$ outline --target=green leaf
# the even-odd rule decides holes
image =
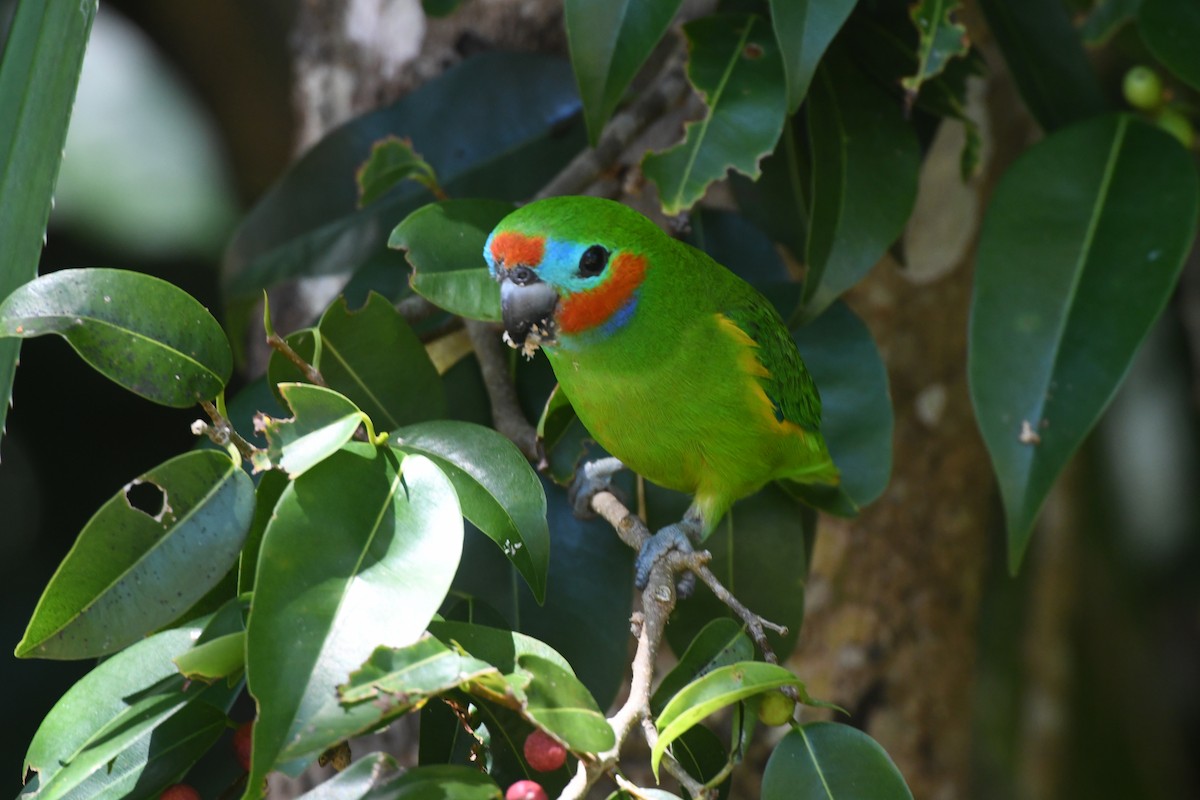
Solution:
[[[521,573],[539,603],[544,601],[550,554],[550,544],[545,493],[537,476],[523,455],[510,440],[490,428],[463,422],[441,420],[399,429],[392,434],[392,444],[405,451],[419,453],[436,461],[454,485],[465,517],[498,545]]]
[[[1138,28],[1144,41],[1151,51],[1172,73],[1195,89],[1200,90],[1200,54],[1195,45],[1200,39],[1200,6],[1189,0],[1143,0],[1137,14]]]
[[[427,201],[426,189],[411,183],[402,184],[365,208],[357,209],[357,186],[349,178],[367,158],[372,144],[389,134],[409,138],[440,177],[445,190],[452,196],[486,196],[515,201],[532,195],[577,153],[583,144],[583,125],[571,123],[580,108],[569,66],[563,61],[537,54],[492,52],[467,60],[392,105],[352,119],[317,143],[274,185],[246,217],[225,254],[222,279],[227,297],[256,299],[262,289],[288,279],[318,275],[348,275],[386,252],[387,235],[398,220]]]
[[[1010,168],[995,191],[981,231],[970,326],[968,365],[972,402],[1000,484],[1007,519],[1009,566],[1015,572],[1026,548],[1036,516],[1053,483],[1112,398],[1140,344],[1170,296],[1195,235],[1198,198],[1196,168],[1186,152],[1169,135],[1127,116],[1106,116],[1065,129],[1038,143]]]
[[[776,485],[769,485],[758,493],[737,503],[703,545],[713,556],[710,567],[726,588],[757,613],[789,629],[785,637],[768,631],[768,640],[777,653],[791,652],[799,635],[804,616],[804,599],[808,565],[808,543],[815,533],[816,515],[812,510],[801,505]],[[692,597],[680,601],[667,630],[668,640],[675,651],[680,654],[711,620],[731,616],[732,612],[705,587],[698,586]],[[690,497],[647,485],[648,522],[653,530],[680,520],[690,501]]]
[[[451,200],[425,206],[413,212],[394,228],[388,242],[389,247],[403,249],[413,269],[411,281],[414,291],[445,310],[473,319],[501,321],[499,286],[489,274],[483,256],[485,242],[496,224],[514,209],[513,204],[492,200]]]
[[[721,667],[694,681],[673,697],[655,721],[660,734],[651,752],[651,765],[657,777],[661,757],[677,738],[709,715],[723,708],[760,693],[785,686],[794,686],[799,690],[801,698],[805,698],[804,685],[788,670],[778,665],[761,662],[750,661]]]
[[[1079,34],[1072,24],[1065,3],[1040,0],[980,0],[979,4],[985,15],[989,28],[999,45],[1023,99],[1037,122],[1048,132],[1107,111],[1108,104],[1082,45]]]
[[[910,15],[918,34],[918,61],[916,73],[901,80],[901,84],[908,94],[910,106],[924,83],[942,72],[950,60],[957,56],[966,56],[969,46],[966,28],[955,19],[961,8],[961,0],[920,0],[911,7]]]
[[[285,471],[290,479],[294,479],[337,451],[351,439],[360,425],[370,420],[352,402],[338,392],[323,387],[301,383],[286,383],[278,386],[286,404],[294,414],[293,418],[279,420],[260,413],[256,420],[256,428],[264,433],[268,441],[268,451],[255,459],[255,470],[264,470],[277,466]]]
[[[563,741],[569,749],[576,752],[599,753],[612,748],[615,743],[614,733],[591,694],[573,673],[553,661],[534,654],[525,654],[518,657],[518,674],[528,678],[528,683],[524,688],[525,699],[523,712],[531,721]]]
[[[1087,45],[1098,46],[1104,44],[1125,24],[1134,18],[1143,0],[1098,0],[1088,15],[1080,29],[1083,40]]]
[[[683,26],[689,42],[688,77],[707,105],[705,118],[685,125],[685,141],[665,151],[645,156],[642,172],[657,185],[663,210],[671,216],[688,209],[701,199],[710,184],[723,178],[731,168],[754,179],[760,174],[759,161],[774,149],[787,114],[787,94],[780,55],[768,23],[753,15],[715,15],[701,18]]]
[[[223,452],[202,449],[176,457],[127,484],[92,517],[50,581],[17,648],[16,656],[64,659],[93,657],[115,652],[177,618],[223,578],[236,561],[254,511],[254,489],[250,478]],[[153,487],[154,513],[132,506],[129,499],[139,485]]]
[[[433,169],[413,148],[411,141],[392,135],[379,140],[373,145],[369,156],[356,173],[356,178],[359,188],[359,208],[365,206],[377,200],[402,181],[410,178],[444,200],[444,195]]]
[[[452,485],[431,461],[420,456],[407,456],[399,464],[395,450],[352,443],[300,476],[284,490],[263,538],[247,632],[247,679],[260,713],[254,731],[254,755],[248,784],[254,797],[265,773],[280,766],[278,757],[334,693],[378,646],[400,646],[416,641],[443,600],[459,563],[462,532],[461,515]]]
[[[856,5],[856,0],[771,0],[771,15],[786,77],[789,114],[793,113],[799,108],[807,93],[818,64],[825,51]]]
[[[865,506],[879,497],[887,486],[891,473],[894,418],[887,374],[879,350],[864,323],[843,303],[837,302],[816,319],[793,332],[793,337],[818,388],[822,401],[822,431],[834,461],[841,472],[841,483],[834,491],[823,487],[788,487],[808,501],[824,509],[843,514]]]
[[[364,800],[434,800],[438,798],[452,798],[456,800],[500,800],[503,795],[501,790],[486,773],[480,772],[478,768],[454,765],[433,765],[408,769],[396,778],[370,791],[364,796]]]
[[[223,635],[203,644],[198,645],[176,657],[175,663],[180,673],[188,678],[210,682],[217,679],[236,675],[244,668],[245,658],[245,631],[240,631]]]
[[[590,142],[594,147],[605,124],[617,106],[633,78],[666,32],[682,0],[619,0],[599,3],[588,0],[566,0],[564,5],[565,23],[573,68],[580,91]]]
[[[767,763],[763,776],[761,800],[858,800],[867,796],[873,800],[911,800],[912,795],[895,765],[881,746],[866,734],[848,725],[826,722],[814,722],[792,730],[776,747]]]
[[[904,228],[915,202],[921,156],[916,136],[892,97],[867,78],[851,60],[836,54],[820,68],[810,94],[807,117],[808,139],[808,173],[811,177],[805,259],[808,270],[804,286],[802,314],[808,319],[816,316],[844,291],[854,285],[879,261]]]
[[[530,636],[517,632],[472,623],[442,620],[434,620],[429,625],[429,632],[445,644],[454,646],[494,666],[504,674],[516,671],[518,659],[525,655],[535,655],[570,672],[571,667],[567,660],[550,646]]]
[[[716,778],[731,760],[729,752],[719,736],[710,729],[702,725],[696,725],[683,733],[672,745],[672,753],[688,773],[698,780],[706,783]],[[728,776],[719,785],[718,800],[722,800],[729,795],[730,781]]]
[[[158,404],[185,408],[221,392],[232,373],[232,354],[220,325],[202,305],[184,291],[160,279],[140,273],[114,269],[92,268],[63,270],[45,275],[15,290],[0,306],[0,336],[33,337],[51,333],[62,335],[88,364],[119,385]]]
[[[371,789],[383,784],[399,769],[393,757],[385,753],[375,752],[359,758],[348,767],[299,797],[298,800],[359,800],[367,795]]]
[[[8,5],[15,9],[0,56],[0,197],[10,198],[0,220],[0,300],[36,276],[83,57],[98,3],[94,0],[75,4],[27,2]],[[20,346],[20,341],[0,339],[0,436],[4,431]]]
[[[755,646],[740,623],[729,617],[722,617],[710,621],[692,640],[674,668],[663,678],[651,697],[650,705],[653,713],[659,713],[671,698],[688,684],[717,668],[738,662],[754,660]]]
[[[255,510],[249,531],[239,559],[237,593],[242,594],[252,591],[262,537],[283,491],[291,482],[283,472],[272,470],[261,475],[256,491]]]

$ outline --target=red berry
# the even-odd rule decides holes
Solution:
[[[249,771],[251,763],[253,720],[239,726],[234,733],[232,739],[232,746],[235,758],[244,770]]]
[[[511,785],[506,792],[505,796],[505,800],[548,800],[547,795],[543,788],[537,782],[530,780],[521,780]]]
[[[564,765],[566,757],[566,750],[563,745],[541,730],[534,730],[525,740],[523,748],[525,759],[531,768],[540,772],[547,772],[556,770]]]
[[[160,794],[160,800],[200,800],[200,794],[196,789],[187,784],[179,783],[168,787]]]

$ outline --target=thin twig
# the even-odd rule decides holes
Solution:
[[[193,433],[197,435],[205,435],[218,446],[223,447],[233,444],[243,459],[250,460],[259,449],[240,436],[233,427],[229,420],[222,416],[216,406],[210,401],[201,401],[200,404],[210,418],[211,424],[204,423],[203,420],[196,420],[192,426]]]
[[[267,344],[273,349],[281,353],[301,371],[308,382],[322,387],[327,387],[327,383],[319,371],[305,360],[278,334],[271,332],[266,337]]]
[[[519,404],[514,383],[509,374],[506,348],[496,328],[488,323],[467,319],[464,323],[478,360],[481,372],[491,405],[494,425],[497,430],[515,443],[525,456],[534,462],[538,459],[536,430],[529,422]]]

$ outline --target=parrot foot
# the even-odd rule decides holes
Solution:
[[[618,458],[608,457],[584,463],[579,470],[570,489],[568,498],[576,517],[585,519],[594,517],[595,513],[591,507],[592,498],[601,492],[608,491],[618,495],[618,499],[622,499],[619,492],[614,492],[611,482],[613,475],[626,467]]]
[[[635,561],[635,587],[639,590],[645,590],[655,564],[673,550],[685,553],[693,552],[700,533],[700,528],[696,520],[685,517],[681,522],[664,527],[648,538],[641,548]],[[690,596],[695,587],[696,575],[689,571],[683,574],[676,586],[677,597],[686,598]]]

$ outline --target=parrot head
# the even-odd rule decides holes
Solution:
[[[540,346],[552,347],[589,336],[607,336],[620,330],[633,318],[649,262],[647,245],[665,234],[647,219],[619,203],[595,197],[558,197],[534,202],[510,214],[495,228],[485,244],[484,253],[491,275],[500,283],[502,315],[508,343],[529,355]]]

